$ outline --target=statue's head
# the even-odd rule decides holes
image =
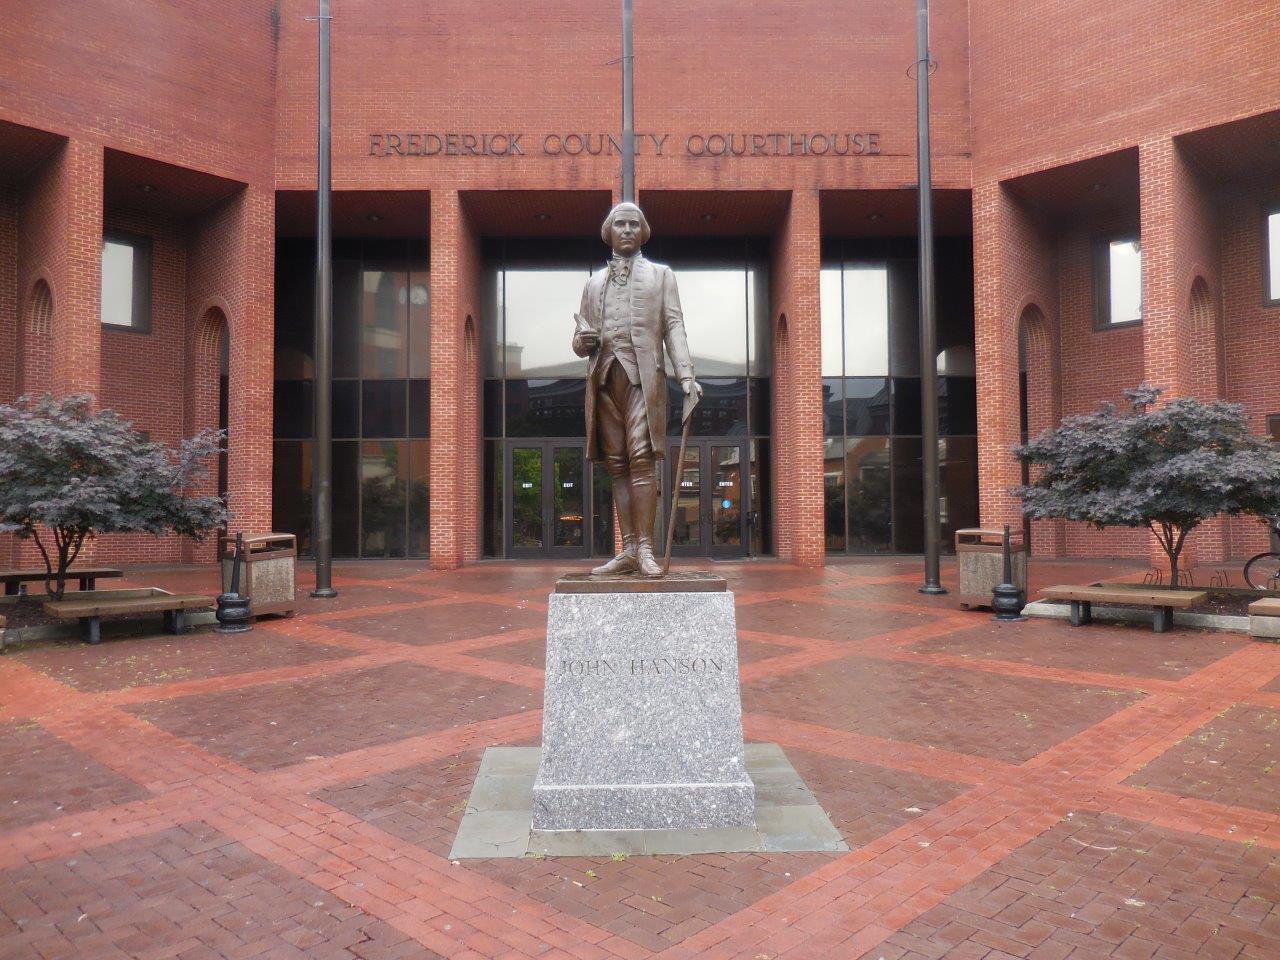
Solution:
[[[611,248],[615,254],[623,256],[633,256],[650,238],[650,228],[640,208],[632,202],[623,202],[616,205],[605,218],[601,230],[601,237]]]

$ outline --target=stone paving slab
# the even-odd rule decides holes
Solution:
[[[536,747],[489,747],[485,753],[450,855],[451,860],[538,857],[690,855],[720,853],[844,851],[850,849],[777,744],[747,744],[745,753],[747,770],[756,787],[756,828],[735,828],[604,831],[536,831],[532,829],[533,784],[541,751]]]

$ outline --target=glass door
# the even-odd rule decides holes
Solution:
[[[507,555],[516,558],[538,558],[547,555],[547,543],[543,510],[544,472],[543,444],[516,444],[508,447],[505,475],[509,478],[507,492]]]
[[[680,447],[673,445],[668,458],[672,480],[678,490],[676,497],[673,556],[708,556],[720,559],[736,558],[746,556],[747,532],[747,512],[744,508],[744,464],[748,463],[747,441],[690,440],[681,468],[675,469]]]
[[[504,476],[509,478],[506,492],[506,554],[513,558],[586,557],[589,549],[590,499],[588,495],[585,444],[579,441],[521,441],[508,444]]]
[[[549,444],[549,455],[546,459],[550,474],[548,485],[550,537],[550,556],[583,557],[588,555],[589,545],[586,538],[588,497],[585,482],[585,444],[557,445]]]
[[[708,479],[709,509],[706,513],[708,532],[708,555],[717,558],[737,558],[745,555],[746,531],[745,527],[746,515],[743,506],[743,467],[747,462],[745,443],[720,444],[712,441],[705,444]]]

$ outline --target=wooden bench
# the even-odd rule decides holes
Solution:
[[[83,567],[67,570],[67,580],[75,579],[79,581],[79,588],[83,591],[96,589],[96,579],[117,578],[124,576],[121,569],[101,567],[92,568]],[[0,571],[0,580],[4,585],[4,594],[10,596],[18,594],[20,584],[26,582],[44,582],[48,577],[47,571],[41,569]]]
[[[1274,642],[1280,642],[1280,598],[1271,597],[1253,601],[1248,607],[1250,634],[1252,638]]]
[[[1074,627],[1091,623],[1092,604],[1097,603],[1154,608],[1153,628],[1155,632],[1165,632],[1171,628],[1173,609],[1187,609],[1207,598],[1207,590],[1175,590],[1136,586],[1132,588],[1117,586],[1078,586],[1058,585],[1041,591],[1043,598],[1070,602],[1070,622]]]
[[[213,607],[216,599],[206,595],[175,595],[158,588],[141,588],[127,590],[97,591],[91,596],[45,601],[43,606],[46,613],[60,620],[79,619],[83,638],[89,644],[100,643],[100,620],[102,616],[137,615],[160,612],[164,614],[165,630],[178,635],[186,628],[185,611]]]

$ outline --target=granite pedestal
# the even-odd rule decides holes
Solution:
[[[734,599],[721,579],[698,575],[664,579],[658,592],[653,581],[566,579],[549,600],[543,744],[533,795],[533,830],[660,830],[755,826],[755,788],[745,768]]]

